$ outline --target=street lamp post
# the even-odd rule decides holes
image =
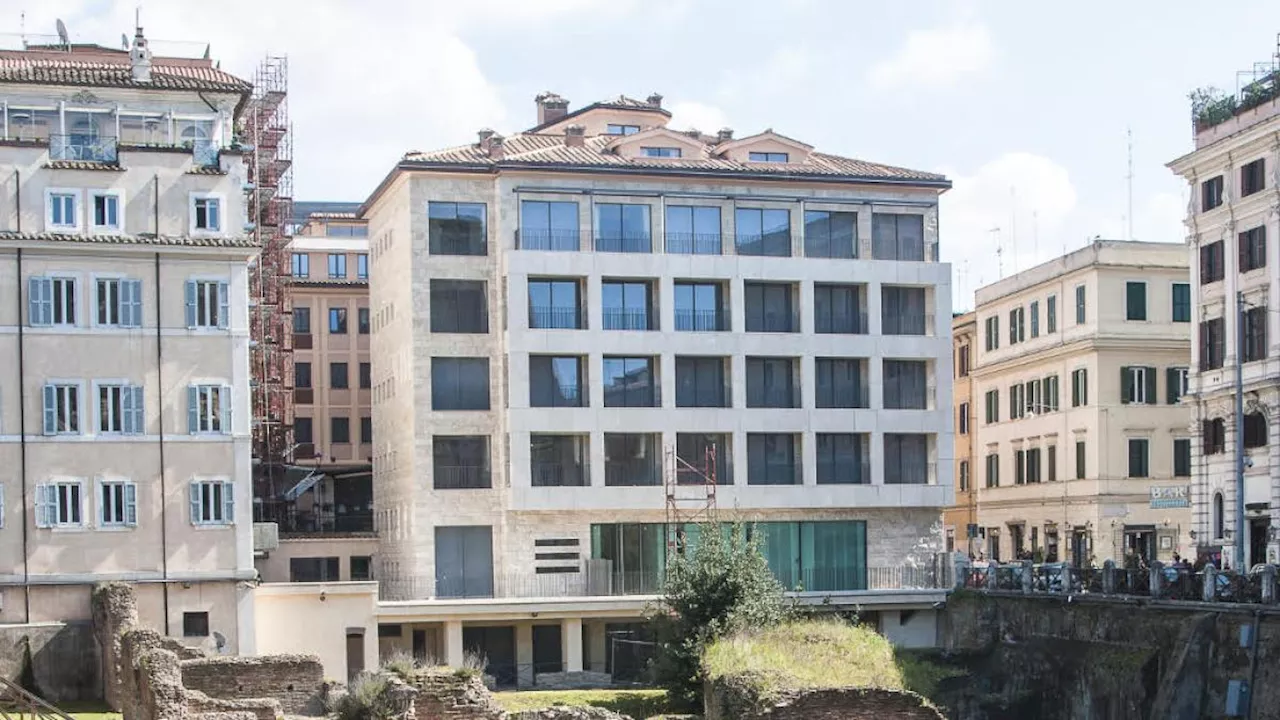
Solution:
[[[1235,469],[1236,491],[1235,524],[1236,528],[1234,554],[1236,572],[1241,572],[1245,570],[1245,486],[1244,419],[1243,386],[1243,369],[1245,342],[1244,337],[1244,324],[1245,302],[1243,293],[1237,291],[1236,304],[1236,359],[1234,384],[1235,400]]]

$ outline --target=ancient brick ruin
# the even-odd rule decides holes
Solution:
[[[944,716],[919,695],[910,692],[864,688],[823,688],[788,690],[763,698],[758,695],[757,688],[750,678],[731,677],[709,682],[704,690],[705,720],[887,720],[945,720]]]

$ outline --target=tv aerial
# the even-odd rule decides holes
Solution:
[[[66,27],[64,23],[61,19],[56,19],[56,27],[60,42],[63,46],[69,46],[69,35]]]

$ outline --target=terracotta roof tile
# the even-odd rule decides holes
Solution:
[[[186,171],[186,174],[199,175],[226,175],[227,173],[219,167],[198,165],[194,165]]]
[[[129,235],[120,235],[98,234],[89,235],[40,232],[28,232],[0,231],[0,241],[39,241],[115,245],[138,245],[233,248],[258,248],[257,244],[252,237],[244,236],[221,237],[157,236],[149,234]]]
[[[126,169],[117,163],[107,162],[100,162],[80,160],[51,160],[44,165],[45,168],[54,169],[92,170],[101,171],[122,171]]]
[[[0,82],[62,85],[216,91],[244,94],[251,90],[250,83],[215,67],[207,61],[159,57],[152,58],[151,82],[141,82],[133,79],[128,54],[103,48],[94,50],[89,57],[77,57],[75,52],[58,54],[40,51],[0,51]]]

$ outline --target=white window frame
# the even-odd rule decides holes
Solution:
[[[87,519],[86,484],[83,478],[59,477],[49,477],[48,482],[39,484],[36,489],[36,527],[59,530],[79,530],[88,526]],[[78,489],[78,522],[63,521],[64,498],[73,487]],[[70,507],[69,503],[65,506],[69,513]],[[45,514],[52,512],[52,516]]]
[[[85,308],[81,296],[80,276],[74,273],[60,272],[50,272],[42,275],[32,275],[27,278],[28,297],[27,302],[28,315],[27,322],[30,327],[72,328],[79,326]],[[34,283],[47,284],[48,296],[48,322],[39,321],[32,312],[32,297],[35,293]],[[56,292],[58,282],[64,283],[71,282],[70,301],[73,318],[71,322],[64,322],[67,315],[67,293]],[[64,321],[57,321],[56,316],[57,308],[61,308]]]
[[[119,530],[136,528],[138,524],[137,515],[137,485],[126,478],[110,476],[100,476],[95,479],[95,497],[97,508],[97,527],[101,529]],[[112,513],[113,517],[108,517],[108,513],[115,500],[109,501],[106,490],[115,487],[121,487],[119,502],[118,513]]]
[[[73,188],[50,187],[45,189],[44,200],[44,225],[47,231],[57,233],[80,233],[84,227],[83,192],[79,189]],[[74,223],[53,223],[53,199],[55,195],[70,195],[73,199],[73,207]]]
[[[1129,377],[1131,393],[1127,401],[1131,404],[1146,404],[1148,400],[1145,395],[1146,391],[1146,367],[1142,366],[1129,366],[1130,378]]]
[[[88,193],[85,210],[86,221],[91,231],[99,232],[104,231],[120,234],[125,232],[125,197],[123,189],[90,189]],[[116,224],[107,223],[101,224],[96,223],[96,202],[98,198],[114,198],[116,202]]]
[[[90,304],[91,312],[87,322],[93,327],[106,328],[140,328],[142,324],[142,281],[117,273],[96,273],[91,275],[87,293],[91,300]],[[114,314],[115,322],[102,322],[99,315],[101,304],[102,282],[115,283],[115,296],[109,308],[109,314]],[[129,294],[126,284],[135,289],[137,294],[136,303],[126,303],[125,296]],[[125,307],[132,304],[132,308]]]
[[[145,423],[145,407],[134,410],[133,404],[139,400],[145,401],[142,395],[142,387],[126,379],[100,379],[92,381],[95,433],[102,435],[139,435],[144,433]],[[119,430],[102,428],[103,399],[102,394],[103,389],[117,389],[120,394],[120,403]],[[135,418],[131,420],[129,416],[130,412],[136,412]]]
[[[227,203],[225,195],[221,193],[191,192],[189,196],[188,208],[189,212],[189,233],[193,236],[223,236],[227,231]],[[197,216],[196,208],[198,200],[214,200],[218,202],[218,228],[198,228],[196,220]]]
[[[231,311],[229,278],[210,276],[190,276],[184,284],[184,314],[188,329],[205,330],[224,330],[230,328],[230,315]],[[206,302],[206,313],[201,317],[199,302],[202,286],[213,285],[213,298]],[[192,301],[187,289],[194,285],[194,307],[194,313],[187,313],[185,306]],[[217,313],[210,317],[210,312]]]
[[[188,387],[188,419],[189,433],[193,435],[230,435],[232,421],[232,389],[228,383],[217,380],[194,381]],[[205,413],[203,418],[200,412],[201,396],[212,392],[218,400],[218,413]],[[205,407],[212,408],[212,397],[206,403]],[[216,421],[217,428],[213,429]],[[196,422],[192,423],[193,418]]]
[[[1174,369],[1178,374],[1180,383],[1179,398],[1180,398],[1189,394],[1189,367],[1174,367]]]
[[[227,527],[235,524],[235,493],[234,485],[228,477],[196,477],[191,480],[189,487],[189,519],[195,527]],[[209,494],[214,501],[213,509],[219,512],[209,512],[206,520],[204,489],[207,485],[210,489]]]
[[[44,400],[45,387],[55,387],[55,427],[51,433],[46,429],[42,418],[42,427],[46,436],[72,436],[85,434],[85,393],[86,389],[84,381],[69,379],[47,379],[41,389],[42,414],[47,411]],[[59,388],[69,388],[76,387],[76,400],[75,407],[77,423],[77,428],[73,431],[60,431],[56,429],[57,405],[68,407],[66,403],[60,403],[57,397]]]

